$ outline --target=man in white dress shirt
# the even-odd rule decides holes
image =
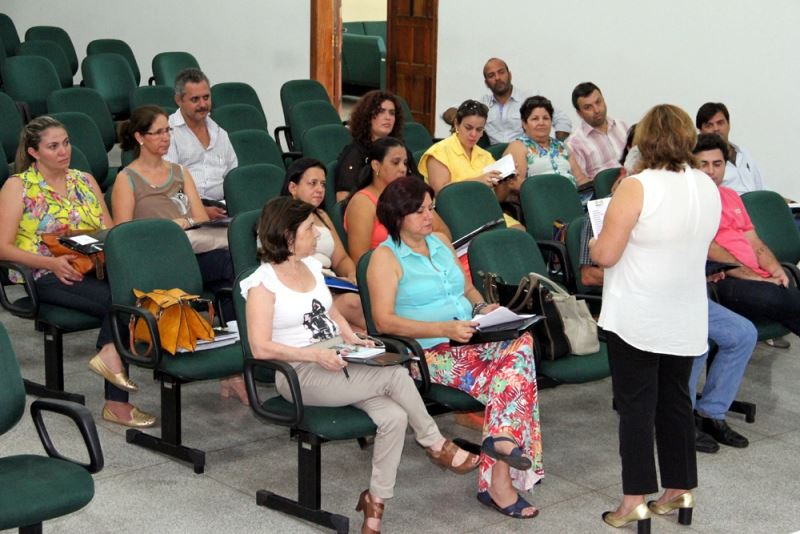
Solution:
[[[227,133],[208,116],[212,107],[210,84],[203,72],[195,68],[187,68],[178,74],[175,81],[175,101],[180,108],[169,117],[169,125],[172,129],[170,146],[165,159],[186,167],[192,175],[201,198],[205,201],[219,201],[223,199],[223,181],[228,172],[239,165]],[[218,219],[226,216],[225,208],[218,205],[204,205],[210,219]]]

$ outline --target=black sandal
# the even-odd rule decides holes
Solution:
[[[497,437],[488,436],[483,442],[481,446],[481,451],[491,458],[507,463],[509,466],[519,470],[527,470],[532,467],[532,463],[530,459],[525,456],[514,439],[505,436]],[[502,453],[496,450],[495,443],[501,441],[513,442],[515,446],[509,454]]]

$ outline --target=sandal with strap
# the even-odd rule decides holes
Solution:
[[[439,451],[435,451],[430,448],[426,448],[426,453],[431,461],[443,469],[448,469],[459,474],[465,474],[471,472],[479,466],[479,456],[468,452],[466,459],[460,464],[456,466],[452,465],[453,458],[461,449],[454,443],[451,440],[447,439],[442,447]]]
[[[511,467],[520,470],[527,470],[532,467],[532,463],[530,459],[525,456],[515,440],[509,437],[502,436],[500,437],[487,436],[484,440],[481,446],[481,451],[488,456],[496,460],[503,461]],[[495,444],[502,441],[512,442],[515,446],[509,454],[502,453],[496,450]]]
[[[371,528],[367,525],[367,521],[369,518],[382,519],[384,508],[384,503],[379,503],[367,500],[369,495],[369,490],[367,489],[361,493],[355,510],[359,512],[363,511],[364,515],[364,522],[361,530],[362,534],[380,534],[380,531],[377,531]]]
[[[533,506],[528,502],[519,494],[515,503],[509,506],[502,508],[493,500],[488,491],[484,491],[477,494],[477,498],[481,503],[494,509],[504,515],[515,518],[524,519],[531,519],[537,516],[540,510],[534,508],[534,513],[530,515],[524,515],[523,510]]]

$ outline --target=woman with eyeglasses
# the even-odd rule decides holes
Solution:
[[[145,105],[134,110],[129,119],[119,127],[121,150],[132,150],[136,158],[116,176],[112,194],[112,211],[118,224],[136,219],[155,218],[170,219],[183,229],[188,229],[209,219],[188,169],[163,159],[170,146],[170,129],[166,112],[157,105]],[[230,254],[225,243],[225,248],[219,248],[195,254],[197,259],[205,288],[213,292],[233,285],[234,273]],[[247,398],[241,376],[222,382],[221,395],[226,398],[234,392],[243,404],[247,404]],[[223,301],[223,317],[234,317],[232,303]]]

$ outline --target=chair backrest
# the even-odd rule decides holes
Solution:
[[[134,88],[131,92],[129,97],[130,105],[130,109],[133,110],[143,105],[150,104],[157,105],[163,108],[169,114],[174,113],[178,107],[175,101],[175,96],[173,87],[169,86],[156,85],[154,86],[142,86]]]
[[[84,84],[88,87],[96,89],[104,99],[112,115],[127,115],[130,111],[130,94],[137,86],[133,73],[127,61],[123,56],[114,53],[93,54],[84,58],[81,68]]]
[[[120,158],[120,170],[126,167],[136,159],[136,155],[132,149],[131,150],[121,151]]]
[[[488,146],[486,149],[494,158],[496,160],[500,159],[505,151],[509,143],[498,143],[493,145]]]
[[[342,27],[343,33],[353,34],[358,35],[365,35],[366,33],[365,27],[363,21],[353,21],[349,22],[343,22]]]
[[[221,106],[213,105],[211,115],[213,119],[218,125],[229,133],[241,130],[250,129],[261,129],[268,132],[268,125],[264,115],[257,110],[254,106],[248,104],[236,103]]]
[[[341,80],[345,83],[377,89],[384,89],[386,78],[386,48],[385,41],[378,36],[368,35],[344,34],[342,38],[342,64],[346,69]]]
[[[347,234],[344,225],[344,200],[335,203],[330,210],[326,210],[328,213],[334,226],[334,228],[341,240],[344,248],[348,251],[348,243]]]
[[[13,21],[9,16],[3,13],[0,13],[0,42],[4,46],[6,58],[16,55],[20,44],[19,34]]]
[[[407,124],[410,122],[416,122],[414,118],[410,107],[406,100],[401,96],[395,93],[395,96],[399,103],[402,109],[405,122]]]
[[[291,136],[293,141],[293,150],[304,152],[303,138],[306,131],[316,126],[331,124],[343,125],[341,119],[337,111],[329,102],[320,100],[313,100],[311,101],[297,103],[290,112],[289,119],[287,123],[291,132]]]
[[[32,26],[25,32],[25,41],[36,40],[43,40],[52,41],[59,45],[67,58],[73,75],[77,73],[79,63],[75,48],[69,35],[63,28],[52,26]]]
[[[435,201],[437,212],[448,227],[454,240],[459,238],[487,223],[503,218],[503,213],[498,201],[492,190],[482,183],[471,181],[452,183],[441,190],[437,195]],[[504,228],[506,223],[502,223],[498,228]]]
[[[298,103],[313,100],[321,100],[330,103],[330,98],[324,86],[319,82],[315,80],[291,80],[286,82],[281,86],[280,93],[280,97],[285,123],[288,127],[291,109]]]
[[[606,169],[597,173],[593,180],[595,194],[595,198],[603,198],[611,196],[611,189],[614,183],[621,172],[621,168],[617,167],[617,168]]]
[[[223,181],[224,195],[228,215],[232,217],[245,212],[255,210],[260,210],[267,201],[280,195],[284,180],[285,169],[272,164],[262,164],[240,166],[230,171]]]
[[[72,112],[83,112],[94,121],[100,132],[106,151],[110,151],[116,142],[116,133],[113,120],[108,107],[102,97],[96,90],[86,87],[73,87],[57,90],[50,94],[47,99],[48,113]]]
[[[83,153],[92,169],[92,173],[99,184],[105,183],[108,173],[108,157],[99,131],[95,123],[87,114],[80,112],[61,112],[51,114],[52,117],[63,123],[69,135],[71,144],[79,148]]]
[[[248,104],[254,107],[259,111],[266,122],[267,118],[260,100],[254,88],[248,84],[243,82],[225,82],[216,84],[211,87],[212,105],[213,103],[212,111],[217,108],[232,104]]]
[[[88,44],[86,51],[87,55],[91,55],[103,53],[115,53],[124,57],[128,63],[134,76],[134,79],[137,85],[141,82],[141,74],[136,59],[132,50],[128,44],[124,41],[119,39],[95,39]]]
[[[252,358],[252,353],[247,333],[246,310],[246,300],[242,295],[239,289],[241,281],[253,274],[258,267],[258,264],[247,268],[240,274],[236,278],[233,287],[234,287],[233,294],[234,312],[236,316],[241,345],[243,353],[245,359]]]
[[[557,174],[545,174],[526,178],[521,187],[520,198],[527,230],[536,240],[551,240],[553,236],[554,221],[558,220],[566,223],[583,214],[583,209],[575,186],[566,178]]]
[[[6,156],[1,143],[0,146],[0,190],[9,176],[9,166],[6,162]]]
[[[237,156],[239,166],[253,165],[259,163],[268,163],[281,167],[285,166],[283,160],[280,150],[272,137],[264,130],[240,130],[229,135],[231,143]]]
[[[359,294],[368,334],[371,335],[378,335],[379,333],[374,322],[371,311],[371,300],[367,280],[367,273],[369,264],[373,250],[364,253],[357,263],[357,279],[359,290]]]
[[[87,158],[81,149],[76,145],[71,145],[71,158],[69,166],[72,169],[77,169],[88,173],[93,174],[91,166]],[[108,206],[110,210],[110,205],[108,205]]]
[[[30,55],[43,57],[52,63],[57,73],[61,87],[73,87],[73,74],[68,60],[62,48],[56,43],[52,41],[42,40],[32,40],[21,43],[19,48],[18,55]]]
[[[234,272],[237,276],[248,269],[259,266],[259,261],[256,255],[257,251],[257,226],[261,213],[260,209],[241,213],[235,216],[231,222],[228,229],[228,235],[229,249],[233,264]]]
[[[757,234],[773,253],[779,261],[797,264],[800,259],[800,234],[790,209],[780,194],[772,191],[762,190],[747,193],[741,196],[743,202],[751,219]]]
[[[112,302],[116,304],[133,305],[136,299],[132,290],[135,288],[146,292],[155,289],[166,289],[179,288],[191,294],[202,294],[203,286],[201,274],[190,243],[184,231],[170,219],[140,219],[115,226],[107,236],[104,249],[109,282],[112,295]]]
[[[343,148],[352,142],[352,138],[348,129],[340,123],[326,124],[312,127],[305,131],[303,138],[303,152],[304,156],[317,159],[325,165],[337,159]]]
[[[0,91],[0,144],[3,147],[6,158],[0,162],[11,163],[15,157],[20,133],[24,125],[22,117],[13,99],[6,93]]]
[[[163,52],[156,55],[152,61],[152,66],[153,76],[157,85],[162,85],[174,87],[175,79],[178,73],[187,68],[200,68],[199,64],[193,55],[187,52],[179,51]]]
[[[32,117],[37,117],[46,113],[46,99],[50,93],[61,88],[60,82],[55,68],[49,60],[39,56],[15,56],[6,59],[2,66],[2,78],[5,92],[15,101],[25,102]]]
[[[336,203],[336,171],[338,164],[338,160],[334,160],[324,165],[326,166],[326,187],[324,205],[325,210],[331,217],[333,208]]]
[[[528,234],[519,230],[511,229],[499,229],[499,230],[481,233],[473,239],[469,247],[468,258],[473,284],[484,295],[483,281],[480,273],[495,273],[505,282],[511,284],[517,284],[522,277],[531,271],[547,276],[547,268],[535,240]]]
[[[426,128],[422,124],[415,122],[408,122],[404,124],[403,138],[404,142],[409,151],[415,153],[420,150],[424,151],[433,145],[433,138]]]
[[[0,434],[4,434],[16,425],[24,413],[26,400],[24,386],[18,363],[6,327],[0,322]]]

